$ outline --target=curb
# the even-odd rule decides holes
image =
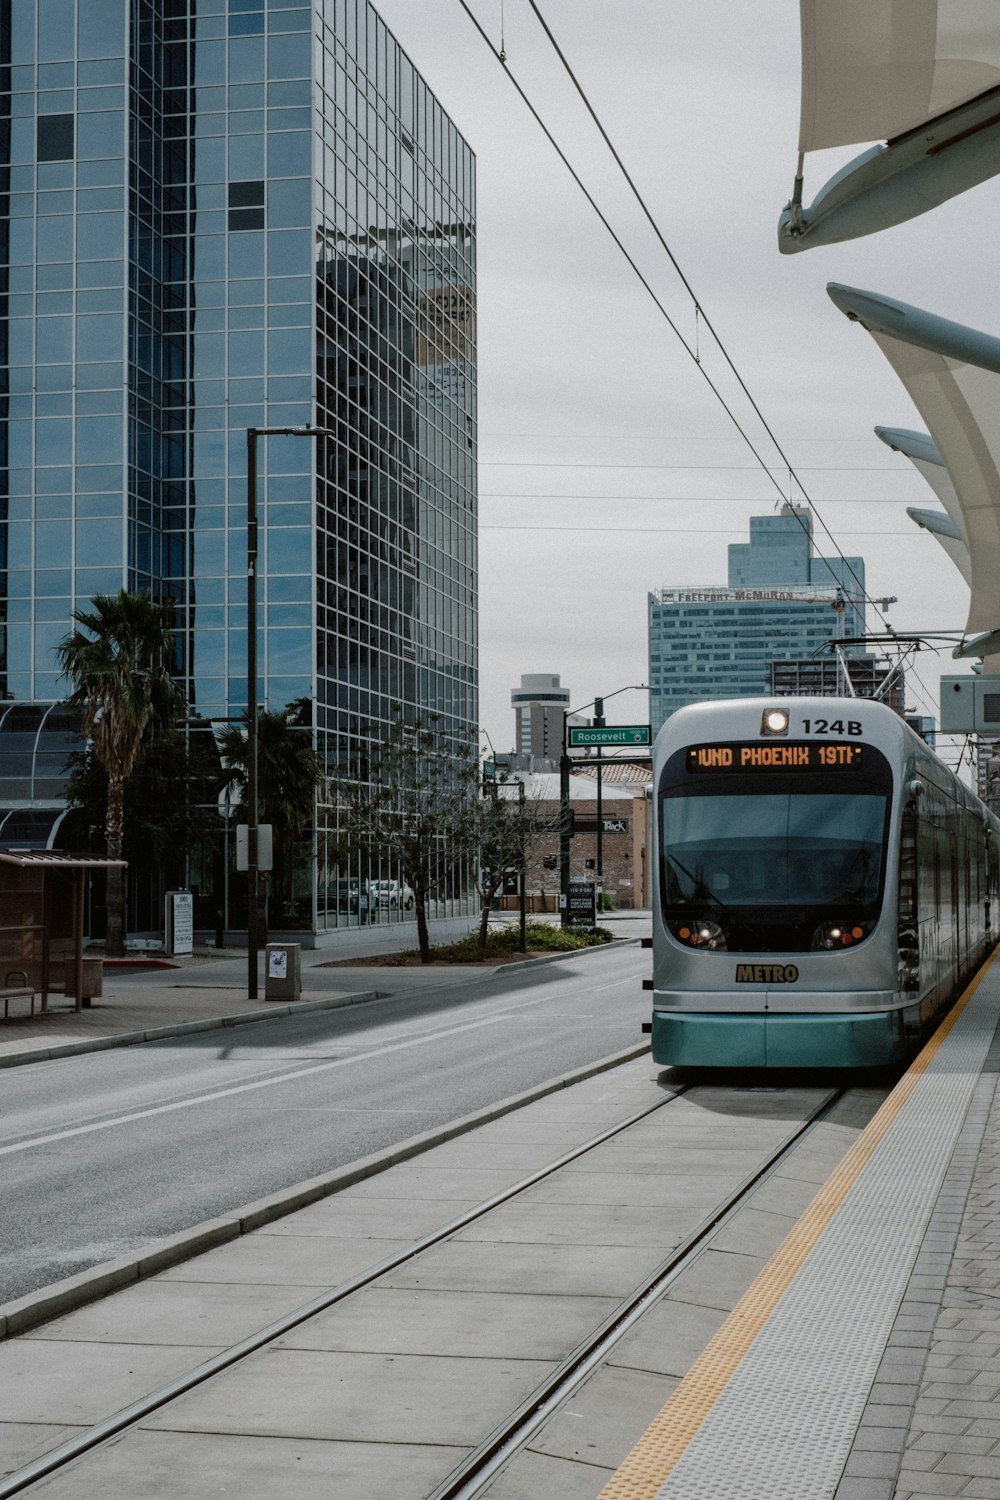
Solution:
[[[194,1021],[173,1023],[145,1029],[89,1038],[79,1041],[62,1043],[0,1056],[0,1069],[92,1052],[136,1045],[146,1042],[226,1027],[258,1023],[289,1015],[344,1007],[386,998],[385,992],[373,990],[327,997],[322,999],[273,1004],[270,1009],[205,1018]]]
[[[643,1042],[485,1107],[448,1124],[417,1135],[349,1164],[262,1198],[232,1212],[202,1222],[176,1234],[151,1243],[142,1253],[109,1261],[0,1306],[0,1340],[11,1337],[233,1239],[401,1163],[549,1095],[648,1054],[649,1042]]]

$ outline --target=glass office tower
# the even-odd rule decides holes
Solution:
[[[138,588],[177,605],[177,662],[194,713],[212,721],[238,715],[246,704],[246,428],[318,425],[331,435],[260,439],[259,701],[274,712],[292,704],[330,766],[352,757],[400,716],[437,715],[444,741],[469,746],[477,735],[475,296],[475,162],[470,150],[367,0],[0,0],[0,220],[10,231],[0,243],[0,338],[7,459],[0,494],[5,642],[0,674],[8,698],[52,702],[62,694],[54,653],[76,610],[96,593]],[[349,916],[324,900],[337,833],[332,807],[318,810],[320,868],[298,873],[287,925],[334,927]]]
[[[648,629],[650,704],[653,733],[679,707],[705,700],[766,695],[770,692],[773,663],[813,657],[831,640],[863,636],[865,629],[865,566],[862,557],[826,559],[814,554],[811,512],[787,504],[776,514],[750,518],[750,541],[728,546],[728,586],[660,589],[648,594]],[[848,655],[864,649],[849,646]]]

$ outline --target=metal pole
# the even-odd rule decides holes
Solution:
[[[248,820],[247,865],[248,997],[258,999],[258,784],[257,739],[258,721],[257,686],[257,577],[258,549],[257,494],[257,429],[247,428],[247,781]]]
[[[310,426],[247,428],[247,703],[248,725],[247,769],[248,832],[247,845],[248,927],[248,995],[252,1000],[258,997],[257,963],[259,935],[258,920],[259,852],[257,654],[257,573],[258,551],[257,490],[257,440],[259,436],[283,436],[306,437],[335,436],[335,429]]]
[[[526,951],[526,859],[524,819],[525,789],[523,779],[519,783],[519,812],[521,827],[521,834],[519,884],[519,943],[520,951]]]
[[[568,927],[568,897],[570,874],[570,821],[571,817],[570,796],[570,759],[567,752],[567,717],[564,713],[563,739],[562,754],[560,758],[560,904],[561,926]]]
[[[597,750],[597,774],[596,819],[597,823],[596,864],[596,873],[599,910],[603,910],[603,816],[602,793],[602,753],[600,745]],[[594,720],[594,727],[605,727],[604,708],[604,699],[599,697],[594,700],[595,715]]]

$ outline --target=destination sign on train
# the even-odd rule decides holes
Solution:
[[[861,768],[863,761],[863,746],[853,743],[809,741],[804,743],[755,741],[748,743],[710,744],[690,747],[687,751],[687,769],[690,773],[750,771],[754,770],[821,771]]]

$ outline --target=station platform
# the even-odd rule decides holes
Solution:
[[[268,1223],[252,1209],[218,1247],[0,1343],[0,1496],[37,1493],[49,1500],[146,1500],[239,1493],[242,1500],[444,1500],[444,1496],[521,1500],[898,1500],[927,1495],[1000,1496],[1000,958],[987,963],[897,1086],[837,1086],[829,1080],[684,1081],[641,1057],[563,1089]],[[524,1424],[480,1469],[474,1463],[514,1412]],[[626,1317],[625,1301],[649,1282]]]
[[[993,955],[690,1370],[600,1496],[602,1500],[908,1500],[912,1495],[1000,1497],[1000,1101],[996,1086],[999,1067],[1000,966]]]

